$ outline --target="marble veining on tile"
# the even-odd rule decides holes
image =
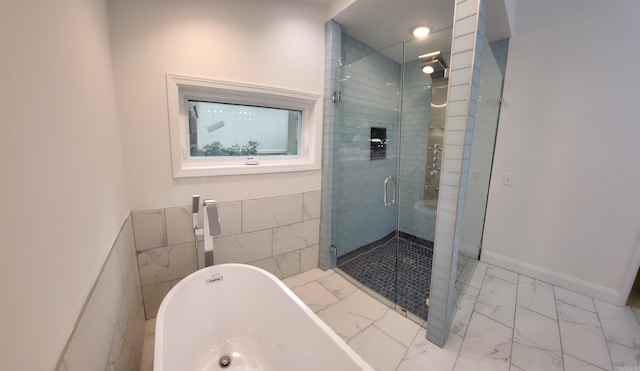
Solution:
[[[179,245],[157,248],[138,253],[138,262],[140,271],[141,283],[143,286],[181,278],[195,271],[195,247],[193,243],[188,243]]]
[[[167,237],[167,245],[175,245],[195,241],[195,236],[193,232],[191,208],[190,206],[183,206],[180,207],[165,208],[166,235]]]
[[[516,317],[515,321],[511,363],[525,370],[546,370],[550,371],[555,370],[562,371],[563,367],[561,343],[557,321],[532,311],[523,307],[518,306],[516,310]]]
[[[588,363],[582,360],[576,358],[568,354],[564,353],[563,352],[564,370],[567,371],[603,371],[604,369]]]
[[[619,371],[623,371],[624,367],[628,367],[635,371],[639,368],[640,364],[640,350],[632,348],[627,347],[616,343],[611,342],[608,343],[612,362],[614,366],[614,370]]]
[[[300,271],[303,272],[319,267],[319,244],[317,244],[300,250]]]
[[[466,371],[470,370],[479,371],[507,371],[510,367],[510,359],[512,340],[512,329],[481,314],[477,313],[473,313],[469,326],[461,347],[459,356],[456,363],[454,370],[461,371]]]
[[[478,262],[472,275],[468,283],[468,286],[480,289],[484,281],[486,272],[488,268],[488,264],[484,262]]]
[[[555,297],[557,301],[575,306],[579,308],[587,310],[592,312],[596,312],[594,304],[593,299],[584,295],[580,294],[555,286],[554,287]]]
[[[521,275],[518,284],[517,305],[521,306],[554,319],[557,319],[557,315],[553,287],[546,283]]]
[[[480,291],[477,302],[475,307],[475,311],[495,320],[509,327],[513,327],[515,312],[517,286],[514,284],[493,276],[487,275],[484,283]]]
[[[339,299],[316,281],[313,281],[302,286],[292,288],[292,290],[300,299],[304,301],[306,305],[316,313],[328,307],[329,305],[337,303]]]
[[[300,274],[284,279],[283,282],[290,288],[301,286],[313,281],[319,280],[325,277],[336,274],[331,270],[324,271],[318,268],[314,268]]]
[[[470,320],[479,294],[479,289],[470,286],[465,289],[462,297],[458,304],[457,311],[454,317],[450,330],[453,333],[459,336],[464,337]]]
[[[412,343],[416,334],[421,327],[414,322],[405,320],[406,318],[394,310],[388,310],[382,318],[374,322],[373,325],[394,339],[405,347],[409,347]]]
[[[219,238],[214,238],[214,261],[217,263],[247,263],[267,258],[272,256],[272,230],[262,230],[260,231]]]
[[[518,274],[514,272],[498,267],[494,266],[489,266],[486,272],[487,275],[490,275],[504,280],[510,282],[514,284],[518,284]]]
[[[636,320],[631,307],[621,307],[595,299],[594,301],[601,324],[607,341],[619,344],[640,352],[640,325]]]
[[[281,279],[289,277],[300,273],[300,250],[296,250],[291,252],[270,257],[249,263],[250,264],[263,269],[271,273]]]
[[[388,308],[362,291],[358,290],[338,302],[338,303],[318,312],[318,316],[333,328],[335,332],[344,339],[349,340],[368,327],[375,321],[381,318],[386,312]]]
[[[246,200],[242,201],[242,232],[244,233],[283,226],[301,222],[302,220],[303,194],[293,194],[291,195],[260,199]]]
[[[341,300],[357,290],[357,287],[352,284],[344,278],[338,274],[333,274],[317,280],[319,283],[326,288],[333,294]]]
[[[395,370],[398,365],[401,361],[406,351],[406,348],[374,326],[370,326],[347,343],[370,364],[375,370]]]
[[[557,305],[561,338],[563,347],[563,352],[567,353],[577,358],[608,370],[612,369],[611,361],[602,329],[597,314],[575,306],[558,301]]]
[[[426,339],[426,329],[421,328],[416,335],[405,355],[402,362],[398,367],[398,371],[432,371],[453,370],[457,358],[463,341],[463,338],[451,333],[443,348],[438,347]]]
[[[314,191],[310,192],[303,193],[303,220],[318,219],[320,218],[321,204],[321,191]]]
[[[167,239],[166,239],[165,216],[164,209],[159,209],[157,210],[152,210],[136,211],[132,212],[132,219],[134,234],[136,250],[139,251],[166,246]]]
[[[286,226],[274,228],[273,231],[273,255],[277,255],[299,249],[305,248],[319,243],[319,218]]]

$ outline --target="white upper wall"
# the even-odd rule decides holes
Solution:
[[[112,48],[120,118],[124,134],[125,154],[130,194],[133,209],[147,209],[190,204],[190,196],[195,193],[221,201],[225,201],[274,196],[320,189],[320,171],[258,175],[226,176],[172,179],[171,167],[166,86],[166,73],[173,73],[279,87],[318,94],[323,94],[324,66],[324,22],[327,4],[312,2],[293,2],[273,0],[209,1],[188,1],[169,2],[127,1],[110,3],[110,20]]]
[[[66,340],[129,210],[112,74],[106,6],[102,0],[57,1],[0,1],[0,157],[2,218],[0,236],[0,367],[4,370],[53,370]]]
[[[636,273],[638,261],[633,261],[640,237],[640,217],[638,195],[640,188],[640,127],[638,123],[638,104],[640,100],[640,50],[638,46],[640,2],[578,1],[545,1],[518,1],[514,33],[510,43],[501,114],[493,170],[494,181],[491,185],[483,244],[483,259],[494,262],[619,304],[626,300],[625,281]],[[504,173],[512,173],[512,187],[501,185]]]

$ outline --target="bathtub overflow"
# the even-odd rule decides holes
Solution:
[[[219,365],[223,368],[225,368],[229,366],[231,362],[231,358],[228,356],[222,356],[219,361]]]

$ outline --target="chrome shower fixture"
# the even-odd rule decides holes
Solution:
[[[431,75],[435,73],[439,74],[442,72],[442,77],[448,77],[448,65],[444,60],[440,51],[433,52],[421,55],[418,58],[420,62],[420,66],[423,72]]]

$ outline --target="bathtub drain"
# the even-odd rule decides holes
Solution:
[[[231,358],[228,356],[222,356],[219,361],[219,365],[223,368],[225,368],[229,366],[231,362]]]

